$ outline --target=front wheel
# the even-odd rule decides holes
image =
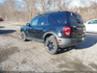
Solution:
[[[27,41],[28,40],[25,33],[23,32],[21,32],[21,38],[23,41]]]
[[[48,53],[52,54],[56,54],[58,50],[59,46],[58,48],[58,44],[56,38],[53,36],[49,36],[51,37],[46,38],[45,44],[47,48]]]

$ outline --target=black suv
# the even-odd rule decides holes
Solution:
[[[42,14],[35,17],[30,21],[32,22],[27,23],[25,26],[21,27],[21,36],[23,40],[31,40],[35,39],[39,41],[43,41],[46,46],[47,46],[47,50],[50,54],[54,54],[57,53],[58,48],[63,48],[72,46],[76,46],[79,43],[84,39],[85,31],[84,33],[85,29],[85,26],[83,25],[83,21],[80,15],[79,14],[67,11],[61,11],[57,12],[54,12]]]

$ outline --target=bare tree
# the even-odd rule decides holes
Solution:
[[[84,18],[86,20],[90,19],[91,18],[97,18],[97,12],[96,14],[97,10],[97,3],[93,2],[95,3],[92,3],[92,6],[88,7],[81,8],[80,6],[80,8],[70,9],[67,8],[67,4],[66,4],[65,0],[23,0],[25,4],[24,3],[25,7],[24,8],[20,8],[19,10],[15,7],[17,7],[16,2],[15,0],[6,0],[5,5],[4,3],[1,7],[0,5],[0,16],[6,19],[7,20],[18,20],[16,21],[21,20],[19,21],[24,20],[25,22],[25,20],[27,21],[31,19],[32,17],[37,15],[41,13],[49,12],[54,11],[65,10],[77,12],[81,14]]]

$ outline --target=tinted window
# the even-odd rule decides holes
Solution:
[[[83,24],[83,21],[80,15],[72,13],[70,13],[69,18],[70,19],[68,19],[70,24],[73,25]]]
[[[68,23],[67,22],[67,21],[65,13],[55,13],[57,14],[52,14],[48,16],[49,20],[48,19],[49,23],[54,24],[60,24],[58,25],[62,24],[60,25]]]
[[[97,24],[97,20],[93,20],[89,22],[87,23],[89,24]]]
[[[41,18],[40,16],[39,23],[40,26],[47,25],[47,20],[45,16],[42,16]]]
[[[31,25],[31,26],[35,26],[38,25],[39,19],[40,18],[34,18],[33,20],[32,18]]]
[[[53,24],[57,24],[61,25],[59,24],[63,25],[67,24],[68,25],[74,25],[83,24],[83,21],[80,15],[68,12],[64,13],[66,12],[62,13],[51,14],[49,17],[49,22]]]

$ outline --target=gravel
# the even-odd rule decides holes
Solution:
[[[19,32],[15,31],[16,32],[12,32],[5,34],[0,34],[0,71],[26,71],[43,72],[54,72],[71,71],[97,71],[97,34],[86,34],[86,37],[85,41],[78,45],[77,46],[77,47],[66,52],[60,53],[55,55],[51,55],[47,53],[43,44],[44,43],[41,43],[34,41],[25,42],[21,40],[20,39]],[[6,30],[8,29],[3,29]]]

